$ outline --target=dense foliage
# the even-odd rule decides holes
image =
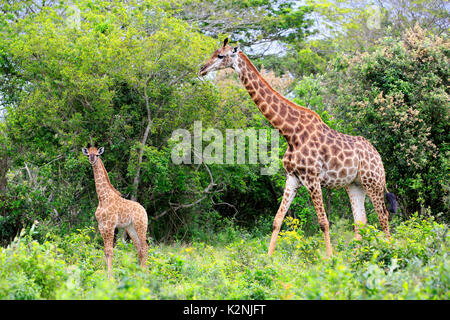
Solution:
[[[148,271],[138,268],[137,256],[131,244],[118,241],[113,264],[114,278],[107,281],[101,239],[95,229],[90,227],[62,237],[49,233],[42,243],[33,240],[33,233],[39,229],[39,225],[28,232],[24,232],[6,248],[0,248],[0,298],[5,299],[339,299],[449,299],[450,263],[448,252],[450,237],[447,226],[428,219],[423,220],[415,218],[395,225],[392,242],[388,242],[384,236],[372,226],[363,229],[361,241],[348,241],[352,236],[348,225],[335,225],[330,229],[336,250],[332,259],[324,259],[320,233],[310,237],[304,235],[297,219],[287,219],[287,229],[281,233],[277,250],[271,259],[266,255],[268,236],[257,237],[231,227],[223,228],[214,237],[206,242],[195,240],[190,244],[176,242],[169,246],[163,245],[151,246],[149,252]]]
[[[250,126],[260,123],[242,116],[217,120],[222,115],[234,115],[234,105],[220,102],[220,95],[214,87],[198,78],[196,74],[199,65],[211,51],[215,42],[181,20],[171,16],[155,2],[145,2],[130,11],[132,4],[83,1],[77,4],[81,16],[78,21],[68,6],[55,5],[24,14],[25,2],[9,8],[11,14],[2,16],[2,87],[5,116],[3,159],[7,159],[10,166],[3,204],[4,215],[0,218],[2,241],[8,241],[24,226],[37,219],[67,231],[72,227],[92,223],[96,200],[91,168],[80,152],[81,148],[89,143],[105,147],[104,162],[112,182],[126,197],[140,201],[146,208],[150,216],[162,220],[151,224],[151,236],[161,239],[194,231],[188,227],[200,214],[214,215],[216,203],[224,203],[218,197],[229,189],[239,198],[250,190],[264,189],[265,179],[255,175],[257,168],[247,167],[211,167],[212,176],[205,166],[174,165],[170,160],[171,150],[169,140],[173,131],[179,128],[192,129],[195,120],[202,121],[204,128],[213,127],[219,129]],[[182,206],[205,198],[193,208],[178,212]],[[205,195],[203,191],[211,182],[218,186]],[[273,211],[277,204],[272,195],[273,203]],[[254,186],[251,181],[263,181]]]

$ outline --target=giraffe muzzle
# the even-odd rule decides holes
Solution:
[[[203,65],[200,69],[198,74],[200,75],[198,76],[203,76],[207,74],[207,71],[208,65],[204,64],[206,65]]]
[[[90,154],[89,157],[89,163],[90,161],[91,165],[95,165],[96,161],[97,163],[98,156],[94,154]]]

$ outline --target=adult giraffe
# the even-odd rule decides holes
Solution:
[[[288,143],[288,148],[283,158],[283,164],[287,175],[283,198],[273,224],[273,231],[268,251],[269,256],[273,254],[278,234],[285,215],[301,183],[308,189],[314,204],[321,230],[323,231],[327,254],[331,257],[332,251],[329,233],[329,223],[324,208],[321,187],[334,188],[344,187],[349,195],[355,224],[355,237],[360,238],[358,226],[367,222],[364,204],[366,193],[370,197],[378,216],[379,221],[387,237],[390,238],[388,219],[389,214],[384,203],[385,175],[383,164],[380,156],[376,149],[363,137],[346,135],[329,128],[314,111],[297,105],[284,97],[273,89],[261,75],[245,54],[236,47],[230,47],[226,37],[222,47],[215,51],[212,56],[200,69],[199,75],[203,76],[212,71],[227,68],[231,68],[235,70],[246,89],[262,113],[275,128],[279,130]],[[388,193],[387,197],[392,209],[396,207],[395,198],[393,194]]]

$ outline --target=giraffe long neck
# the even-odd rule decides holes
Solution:
[[[119,193],[112,185],[110,181],[106,170],[100,158],[98,158],[97,162],[93,165],[94,175],[95,184],[99,202],[105,201],[106,199],[111,197],[114,195],[120,195],[120,191]]]
[[[240,79],[255,103],[263,114],[268,120],[285,138],[289,143],[296,126],[300,123],[309,122],[314,119],[323,122],[320,118],[314,111],[297,105],[287,99],[273,89],[257,70],[256,68],[244,53],[239,52],[239,58],[237,63],[234,67],[237,72]]]

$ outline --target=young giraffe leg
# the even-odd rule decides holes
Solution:
[[[142,268],[146,269],[146,264],[148,252],[148,245],[146,240],[146,236],[148,221],[147,215],[144,208],[133,216],[133,222],[128,228],[127,226],[127,231],[132,239],[138,254],[140,262]]]
[[[359,233],[359,225],[366,225],[367,219],[364,204],[366,193],[364,189],[359,185],[352,184],[346,187],[346,188],[351,204],[352,212],[353,214],[355,227],[354,228],[355,235],[355,239],[359,240],[361,237]]]
[[[126,227],[126,230],[129,236],[132,240],[134,246],[138,254],[139,260],[142,261],[141,251],[142,249],[141,241],[140,240],[137,232],[133,224],[129,225],[131,226]]]
[[[268,251],[268,255],[271,256],[273,253],[275,248],[277,237],[281,227],[283,219],[284,219],[285,215],[289,208],[293,200],[300,185],[300,182],[296,176],[288,175],[286,180],[286,184],[282,201],[279,208],[274,220],[273,227],[273,231]]]
[[[388,239],[390,239],[389,222],[389,214],[386,207],[384,200],[384,194],[383,189],[368,188],[367,193],[373,204],[374,208],[377,213],[380,224]]]
[[[146,221],[145,225],[139,227],[137,231],[141,246],[140,257],[140,264],[143,269],[147,270],[147,265],[146,265],[148,253],[148,245],[146,239],[147,223]]]
[[[306,187],[311,195],[318,219],[319,225],[324,235],[324,239],[326,247],[327,255],[329,258],[332,254],[332,250],[329,232],[329,223],[325,211],[323,204],[322,192],[320,183],[317,181]]]
[[[114,228],[103,228],[99,230],[101,234],[104,242],[104,248],[106,260],[108,278],[111,278],[112,264],[113,251],[114,233]]]

